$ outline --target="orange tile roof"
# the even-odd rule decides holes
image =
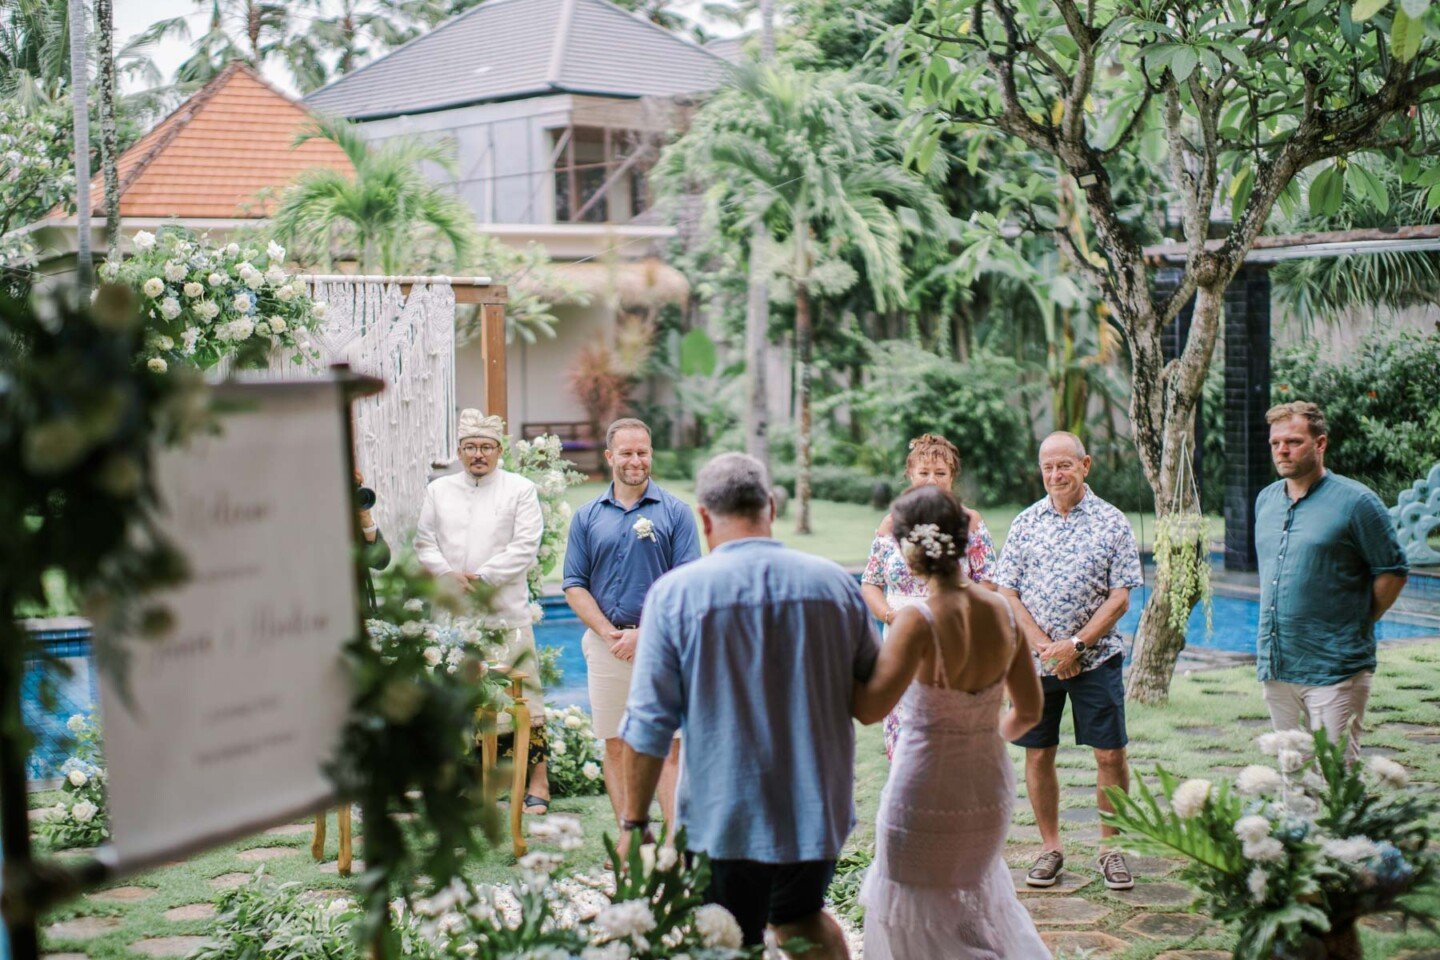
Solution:
[[[273,209],[278,192],[306,168],[324,165],[350,174],[354,170],[341,148],[328,140],[314,139],[292,148],[293,139],[313,115],[304,107],[268,84],[244,64],[235,61],[118,158],[122,217],[230,218],[263,216]],[[104,216],[103,177],[96,176],[90,185],[96,215]]]

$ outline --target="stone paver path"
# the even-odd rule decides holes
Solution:
[[[205,902],[184,905],[170,909],[164,912],[164,917],[168,920],[177,922],[184,921],[203,920],[213,918],[216,914],[216,906],[212,903]]]
[[[144,938],[128,945],[131,951],[154,957],[183,957],[188,955],[200,946],[208,942],[205,936],[168,936]]]
[[[122,921],[117,917],[81,917],[52,924],[44,930],[51,940],[88,940],[102,935],[119,927]]]

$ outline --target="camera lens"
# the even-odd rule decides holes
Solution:
[[[357,487],[356,496],[360,509],[369,509],[373,507],[376,501],[376,493],[371,489],[363,486]]]

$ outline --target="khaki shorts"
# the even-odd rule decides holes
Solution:
[[[587,664],[587,680],[594,734],[598,738],[605,740],[617,738],[626,707],[634,663],[622,660],[611,653],[610,644],[588,628],[582,639],[582,650]],[[680,738],[678,729],[674,738]]]

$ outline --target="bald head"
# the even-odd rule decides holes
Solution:
[[[1079,436],[1071,432],[1065,431],[1056,431],[1049,434],[1042,443],[1040,449],[1041,460],[1043,462],[1047,449],[1055,453],[1068,452],[1078,459],[1086,457],[1087,453],[1083,442]]]

